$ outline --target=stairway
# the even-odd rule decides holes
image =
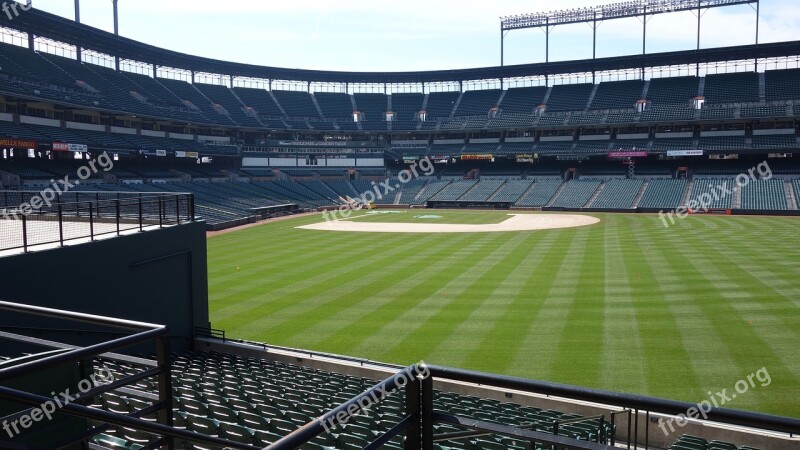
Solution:
[[[460,199],[468,195],[473,191],[479,188],[480,182],[481,181],[478,181],[460,197],[458,198]]]
[[[647,99],[647,95],[649,91],[651,80],[646,80],[644,85],[643,90],[641,97],[643,99]]]
[[[692,180],[687,183],[686,190],[682,198],[681,205],[684,206],[688,205],[693,189],[694,180]]]
[[[638,208],[638,206],[642,199],[646,191],[649,186],[649,181],[644,181],[641,187],[639,192],[635,198],[633,204],[632,203],[632,208]]]
[[[568,183],[564,181],[555,193],[551,198],[546,205],[548,207],[552,206],[552,205],[564,191]]]
[[[523,199],[524,198],[530,194],[532,190],[536,187],[537,183],[535,182],[531,184],[531,185],[517,200]]]
[[[411,199],[412,201],[417,199],[424,195],[425,191],[428,189],[430,182],[425,184],[422,189],[418,192],[416,196]]]
[[[542,101],[542,104],[547,104],[547,103],[552,92],[553,87],[551,86],[550,86],[547,91]],[[536,107],[540,106],[538,105],[534,106]]]
[[[231,88],[229,90],[231,93],[237,100],[240,104],[242,109],[245,113],[245,114],[254,119],[263,126],[264,126],[263,122],[261,122],[261,120],[258,114],[255,110],[253,110],[253,114],[248,114],[245,109],[247,106],[244,101],[240,98],[238,94],[236,94],[235,90]]]
[[[506,187],[508,183],[508,180],[505,180],[498,188],[487,200],[489,202],[493,201]]]
[[[399,205],[402,195],[402,191],[403,189],[402,188],[397,190],[395,197],[392,203],[390,204],[395,205]]]
[[[309,94],[315,107],[317,111],[317,112],[322,119],[326,119],[322,111],[320,106],[317,101],[316,97],[312,94]]]
[[[287,117],[287,113],[286,112],[280,103],[271,90],[267,91],[270,96],[275,104],[281,112],[283,115],[283,117]]]
[[[592,206],[599,196],[604,190],[606,187],[608,183],[607,182],[603,182],[594,193],[587,202],[584,206],[584,208],[588,208]]]
[[[733,190],[733,196],[731,205],[733,209],[741,209],[742,207],[742,187],[737,187],[734,183]]]
[[[788,180],[785,183],[785,189],[788,206],[789,210],[797,210],[798,208],[797,198],[796,198],[792,181]]]
[[[595,83],[592,90],[591,94],[589,95],[588,102],[585,108],[584,107],[585,110],[589,108],[590,108],[599,86],[599,84]]]
[[[455,116],[455,113],[459,107],[464,95],[464,92],[462,91],[459,96],[454,105],[449,116],[451,118]]]

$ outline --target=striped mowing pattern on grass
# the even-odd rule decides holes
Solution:
[[[708,397],[707,391],[732,390],[737,381],[765,366],[773,384],[753,388],[725,406],[791,416],[799,416],[800,360],[796,355],[800,329],[800,263],[797,257],[800,223],[796,218],[691,216],[666,229],[656,215],[593,214],[603,221],[595,226],[551,231],[468,234],[408,234],[338,233],[294,229],[299,225],[322,221],[316,216],[287,220],[210,238],[208,250],[211,319],[214,327],[227,330],[230,336],[404,364],[422,359],[430,362],[525,377],[696,402]],[[503,220],[508,212],[425,211],[451,223],[485,223]],[[402,220],[389,214],[367,220],[414,221],[415,211],[406,211]]]

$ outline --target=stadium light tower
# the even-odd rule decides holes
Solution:
[[[614,3],[592,7],[501,17],[501,66],[504,66],[504,41],[507,34],[511,31],[530,28],[544,29],[546,37],[546,62],[549,62],[549,36],[552,29],[558,25],[585,23],[591,24],[593,31],[593,59],[596,58],[597,28],[602,21],[636,17],[643,23],[643,33],[642,54],[646,54],[647,46],[647,23],[654,15],[665,14],[687,11],[693,12],[697,18],[697,49],[700,50],[700,39],[701,21],[704,11],[714,8],[742,5],[749,5],[754,9],[756,16],[756,32],[755,43],[758,44],[760,5],[760,0],[631,0],[622,2]]]
[[[112,0],[113,14],[113,18],[114,34],[119,37],[119,31],[118,0]],[[119,56],[115,56],[115,67],[118,72],[120,69],[120,61]]]
[[[80,12],[80,0],[75,0],[74,3],[74,11],[75,19],[74,19],[76,23],[81,23]],[[79,62],[82,61],[82,54],[80,45],[76,45],[76,57]]]
[[[118,0],[112,0],[113,16],[113,20],[114,34],[118,36],[119,35],[118,4]],[[74,19],[76,23],[81,23],[80,10],[80,0],[74,0]],[[79,45],[76,49],[77,60],[81,62],[81,49]],[[115,61],[116,69],[119,70],[119,57],[115,57]],[[28,0],[30,4],[33,0]]]
[[[119,34],[119,25],[118,4],[118,0],[112,0],[113,12],[113,16],[114,34],[118,36]]]

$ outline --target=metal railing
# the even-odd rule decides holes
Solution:
[[[628,415],[627,448],[650,448],[648,429],[650,425],[650,416],[654,413],[675,416],[685,414],[693,409],[697,408],[697,404],[630,394],[626,394],[594,389],[485,373],[481,372],[437,366],[429,366],[431,377],[452,381],[550,396],[611,406],[620,410],[611,414],[612,426],[616,415],[624,414]],[[706,412],[703,420],[713,422],[793,435],[800,431],[800,419],[715,407]],[[478,430],[510,435],[508,430],[494,424],[451,416],[446,414],[436,413],[433,418],[440,422],[456,424]],[[639,442],[640,417],[644,413],[644,442]],[[602,448],[600,447],[582,447],[572,444],[565,446],[559,443],[558,448]],[[558,433],[559,423],[553,422],[554,432]],[[534,437],[527,432],[517,436]]]
[[[64,193],[44,203],[42,192],[18,191],[0,191],[0,250],[21,250],[27,252],[37,246],[63,246],[69,243],[82,240],[93,241],[100,237],[120,235],[126,232],[144,231],[151,228],[178,225],[195,220],[194,194],[179,193],[126,193],[94,192]]]
[[[63,405],[53,413],[59,417],[68,416],[90,419],[101,423],[62,439],[48,444],[48,448],[57,449],[66,448],[85,441],[115,425],[141,431],[155,436],[146,448],[153,449],[165,447],[171,450],[175,448],[175,439],[234,449],[254,450],[259,447],[196,433],[173,427],[173,397],[168,330],[166,326],[0,301],[0,311],[5,311],[58,319],[63,321],[87,323],[126,331],[129,335],[96,344],[83,347],[57,343],[6,332],[0,333],[0,338],[40,346],[63,350],[17,364],[0,366],[0,398],[18,404],[36,408],[53,401],[51,398],[7,387],[7,380],[32,374],[67,363],[77,363],[88,358],[101,357],[108,360],[133,361],[148,368],[132,375],[120,376],[112,383],[96,387],[81,395],[80,400]],[[159,392],[157,402],[150,407],[127,415],[110,412],[80,404],[90,401],[99,395],[121,389],[147,378],[156,378]],[[155,341],[156,361],[128,357],[114,352],[136,345]],[[27,414],[32,409],[25,409],[0,419],[0,422]],[[157,421],[148,421],[140,418],[152,414],[158,414]]]
[[[424,379],[418,378],[406,386],[407,415],[388,436],[379,438],[384,442],[408,429],[409,421],[418,421],[419,433],[411,428],[412,435],[406,435],[406,449],[432,449],[435,443],[493,435],[507,436],[515,440],[543,444],[545,448],[570,449],[591,449],[634,448],[654,448],[650,440],[651,423],[655,417],[680,416],[697,408],[698,404],[526,379],[433,365],[426,366],[430,376]],[[602,413],[571,419],[561,419],[511,426],[459,416],[434,410],[432,388],[434,381],[446,383],[463,383],[506,392],[512,391],[592,404]],[[757,433],[764,431],[783,434],[791,438],[800,434],[800,419],[724,408],[710,408],[702,421],[748,428]],[[257,346],[266,351],[282,350],[309,356],[334,359],[347,363],[369,364],[397,371],[394,375],[376,386],[382,386],[402,373],[403,367],[329,354],[227,338],[225,342]],[[295,432],[293,440],[275,442],[268,450],[290,450],[294,444],[307,442],[319,434],[319,427],[313,422],[305,425],[313,431]],[[581,422],[592,429],[594,442],[575,439],[564,435],[566,428]],[[432,426],[437,423],[455,425],[464,431],[434,434]],[[344,405],[357,404],[363,394],[352,399]],[[200,337],[220,338],[204,332]],[[298,440],[300,434],[309,440]],[[412,383],[418,386],[408,391]],[[421,440],[414,441],[419,434]],[[409,446],[408,442],[418,442]]]
[[[400,421],[386,432],[380,435],[362,449],[367,450],[376,450],[396,436],[404,435],[404,450],[433,450],[435,442],[467,438],[483,435],[502,435],[518,440],[549,446],[554,449],[599,450],[611,450],[616,447],[600,442],[594,442],[576,439],[547,432],[532,430],[533,426],[512,426],[462,417],[434,410],[433,398],[433,374],[444,369],[420,364],[410,366],[398,372],[366,391],[272,444],[265,450],[291,450],[299,448],[324,432],[329,432],[332,425],[340,424],[383,399],[386,394],[390,394],[401,389],[405,389],[405,411]],[[434,435],[434,423],[451,424],[468,431]]]

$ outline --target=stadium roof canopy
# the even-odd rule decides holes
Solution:
[[[242,77],[309,82],[393,84],[447,82],[500,79],[609,71],[642,68],[702,64],[729,61],[761,59],[800,55],[800,41],[660,53],[570,61],[449,70],[394,72],[355,72],[290,69],[229,62],[196,56],[164,49],[120,36],[36,9],[32,9],[2,25],[12,29],[125,59],[178,69]]]

